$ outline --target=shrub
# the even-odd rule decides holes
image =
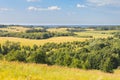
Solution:
[[[7,54],[5,58],[9,61],[26,61],[26,56],[23,52],[19,51],[11,51],[11,52]]]

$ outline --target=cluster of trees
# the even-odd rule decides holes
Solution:
[[[57,33],[53,32],[43,32],[35,33],[37,32],[33,33],[29,32],[25,33],[19,32],[4,32],[6,31],[2,32],[0,30],[0,37],[17,37],[21,38],[34,39],[46,39],[52,37],[66,36],[72,36],[76,34],[72,33],[69,32],[65,33],[55,32]]]
[[[0,59],[4,59],[3,58],[9,61],[17,61],[28,62],[41,63],[51,65],[58,65],[72,67],[86,69],[94,69],[101,70],[105,72],[113,72],[113,69],[115,69],[119,67],[120,65],[120,40],[118,39],[109,38],[107,39],[95,39],[83,42],[76,41],[72,42],[58,43],[60,44],[54,43],[47,43],[42,46],[33,45],[32,47],[28,46],[20,46],[20,44],[18,43],[7,41],[5,44],[1,45],[0,46]]]

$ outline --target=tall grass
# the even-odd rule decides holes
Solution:
[[[120,70],[116,70],[115,73],[112,74],[108,73],[104,73],[100,71],[94,70],[87,70],[89,71],[78,69],[64,67],[54,66],[50,66],[43,64],[37,64],[29,63],[25,64],[27,63],[12,62],[0,61],[0,80],[120,80]]]

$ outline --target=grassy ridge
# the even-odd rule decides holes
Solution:
[[[120,70],[116,70],[114,74],[105,73],[95,70],[88,70],[88,71],[77,69],[71,68],[61,67],[55,66],[51,66],[39,64],[33,64],[31,63],[27,64],[23,63],[13,62],[0,61],[0,80],[120,80]]]

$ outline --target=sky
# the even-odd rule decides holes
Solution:
[[[30,25],[32,24],[36,25],[45,24],[66,24],[70,25],[74,24],[85,25],[119,25],[120,23],[120,0],[0,0],[0,24],[26,24]]]

